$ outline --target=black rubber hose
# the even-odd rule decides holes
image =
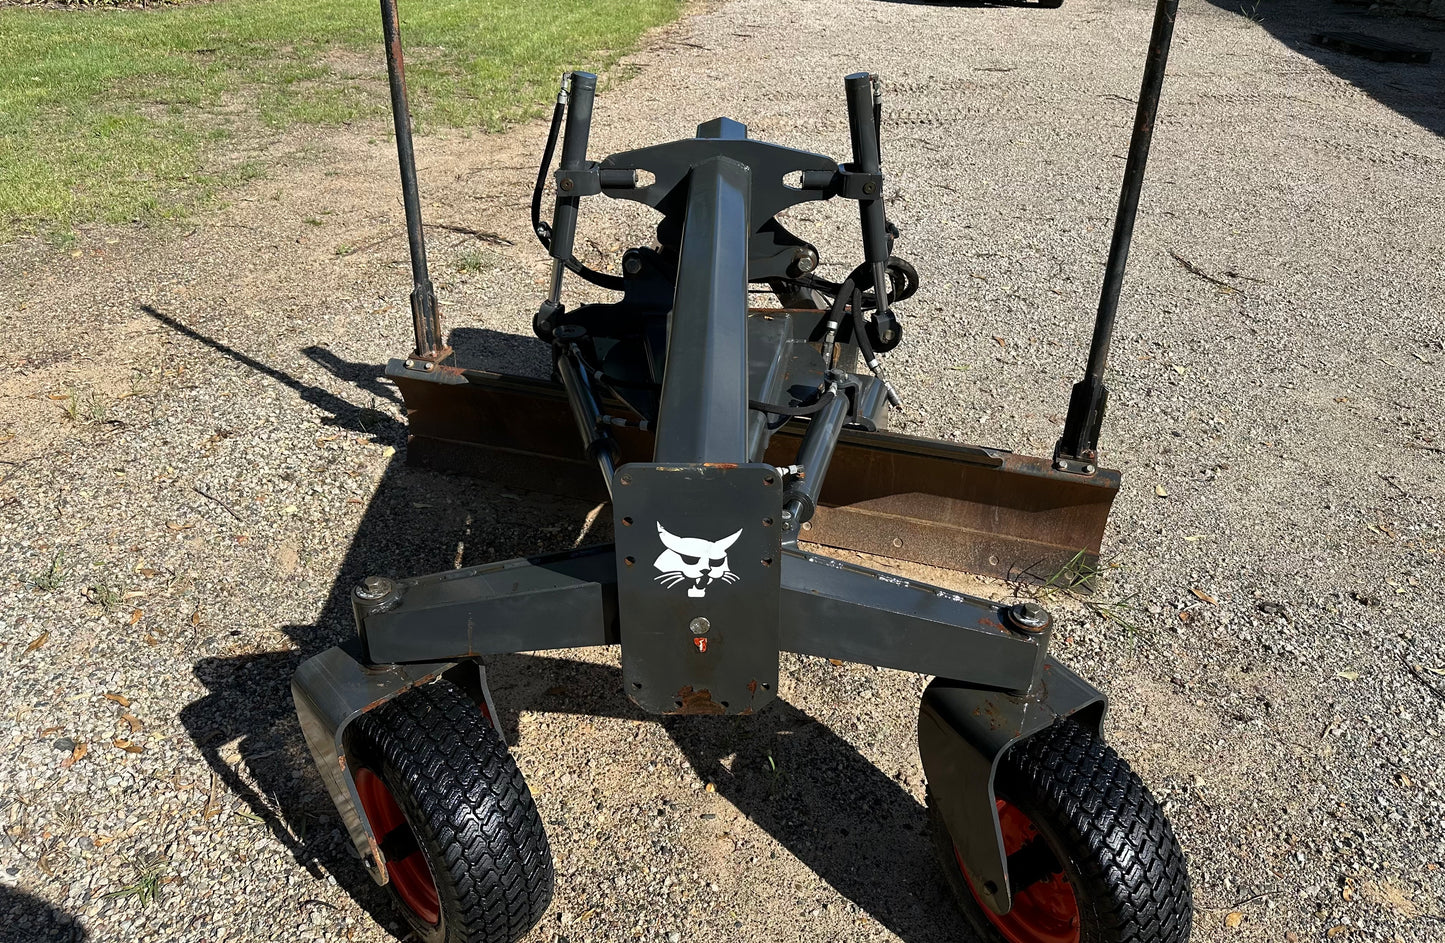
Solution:
[[[830,390],[820,394],[818,398],[806,405],[795,407],[788,407],[777,404],[766,403],[756,400],[749,400],[749,408],[762,412],[775,415],[791,417],[799,417],[812,415],[820,411],[835,399],[838,394]]]
[[[916,268],[905,259],[893,255],[887,263],[891,282],[886,300],[890,306],[914,296],[919,286],[919,278]],[[851,280],[871,288],[871,267],[865,263],[852,271],[842,284],[817,276],[808,276],[800,278],[785,277],[778,280],[807,289],[815,290],[827,297],[835,298],[841,293],[847,281]],[[870,290],[862,294],[862,307],[877,309],[876,294]]]
[[[551,227],[541,219],[541,205],[548,172],[554,156],[565,110],[564,102],[558,101],[555,108],[533,191],[531,206],[533,230],[543,247],[551,250]],[[584,265],[573,255],[564,264],[566,268],[590,283],[602,288],[619,292],[625,290],[625,283],[622,277],[596,271]]]
[[[555,105],[548,136],[544,149],[533,192],[531,206],[532,224],[533,230],[545,248],[550,248],[551,227],[541,220],[541,208],[547,173],[553,159],[565,109],[564,103],[560,100]]]
[[[867,326],[861,307],[855,306],[853,312],[856,340],[865,363],[880,383],[884,386],[889,402],[897,408],[901,408],[901,399],[896,390],[888,379],[881,363],[878,359],[868,336]]]

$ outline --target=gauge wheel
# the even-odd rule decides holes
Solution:
[[[360,717],[349,729],[347,751],[361,804],[386,860],[389,892],[423,943],[515,943],[542,917],[551,899],[554,881],[552,858],[542,822],[520,770],[484,711],[451,682],[438,681],[409,691]]]
[[[1007,915],[994,914],[976,891],[932,797],[948,783],[929,783],[928,802],[935,843],[952,890],[966,918],[986,943],[1186,943],[1192,926],[1192,896],[1183,853],[1161,808],[1134,771],[1095,732],[1069,719],[1011,747],[1000,761],[995,780],[995,794],[1008,865],[1013,904]]]

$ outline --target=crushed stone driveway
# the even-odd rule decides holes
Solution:
[[[1442,620],[1445,358],[1445,23],[1287,0],[1231,6],[1184,0],[1114,348],[1104,452],[1125,477],[1106,543],[1107,581],[1093,600],[1059,600],[1058,656],[1110,694],[1109,738],[1166,804],[1188,857],[1198,902],[1195,941],[1439,941],[1445,933],[1445,659]],[[0,251],[0,936],[9,941],[392,940],[400,923],[350,851],[300,741],[287,682],[299,661],[350,634],[347,588],[368,572],[408,575],[564,547],[597,532],[587,507],[405,468],[404,414],[379,365],[409,348],[406,256],[393,155],[381,125],[261,142],[271,172],[175,230],[91,227],[66,249],[19,242]],[[780,143],[846,155],[841,76],[861,68],[883,74],[889,210],[924,281],[905,311],[909,340],[887,359],[906,401],[895,427],[920,434],[1046,454],[1083,359],[1152,12],[1147,3],[1068,0],[1061,10],[859,0],[721,0],[656,34],[603,83],[593,156],[681,136],[721,113]],[[642,717],[621,695],[614,652],[591,651],[496,658],[494,695],[557,852],[557,897],[531,940],[968,940],[928,846],[914,728],[922,677],[785,655],[779,702],[756,717],[716,725]],[[548,267],[527,229],[526,202],[545,127],[535,122],[500,136],[434,135],[420,139],[421,184],[436,276],[455,344],[474,365],[545,372],[546,353],[527,331]],[[1430,65],[1378,64],[1312,46],[1311,34],[1331,27],[1407,40],[1435,51]],[[634,207],[585,207],[581,247],[595,265],[649,235]],[[813,204],[794,219],[839,274],[859,255],[853,211]],[[1016,587],[959,582],[999,597]]]

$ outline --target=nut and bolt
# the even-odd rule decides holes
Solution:
[[[1031,632],[1039,632],[1047,628],[1051,621],[1050,613],[1037,603],[1033,602],[1024,602],[1011,607],[1006,611],[1010,621],[1023,630]]]
[[[870,195],[876,192],[877,188],[876,184],[870,181],[863,186],[863,192]]]
[[[636,275],[640,273],[642,269],[642,260],[635,255],[629,254],[623,257],[623,269],[626,274],[631,275]]]
[[[563,191],[569,191],[573,189],[574,183],[571,178],[564,178],[558,182],[558,188]]]
[[[389,578],[377,576],[371,576],[366,578],[354,588],[354,594],[360,600],[370,602],[381,600],[392,594],[395,589],[395,583]]]
[[[696,636],[704,635],[710,630],[710,623],[708,619],[704,617],[698,617],[691,620],[689,624],[689,630]]]

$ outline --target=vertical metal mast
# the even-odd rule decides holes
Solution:
[[[1179,0],[1158,0],[1103,284],[1084,378],[1073,387],[1064,429],[1054,451],[1055,467],[1067,471],[1092,473],[1097,461],[1098,441],[1108,396],[1104,378],[1120,294],[1162,88]]]
[[[418,192],[410,115],[405,80],[398,14],[395,0],[380,0],[390,91],[414,285],[410,298],[415,337],[414,358],[435,363],[446,359],[452,352],[444,345],[434,289],[429,277]]]

